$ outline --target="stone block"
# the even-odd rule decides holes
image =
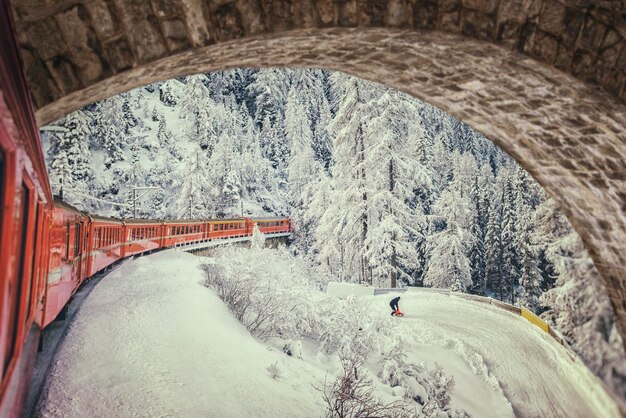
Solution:
[[[107,59],[112,70],[117,73],[133,67],[135,61],[133,55],[132,51],[126,39],[122,38],[111,42],[105,45],[105,48]]]
[[[610,69],[604,71],[604,77],[601,81],[601,86],[611,94],[618,96],[621,88],[626,80],[626,75],[620,71],[614,69]]]
[[[89,16],[86,9],[81,5],[71,8],[57,15],[56,19],[68,46],[71,59],[78,71],[80,78],[85,82],[89,82],[98,80],[104,76],[104,70],[100,56],[101,52],[100,44],[98,39],[88,20]]]
[[[613,43],[612,45],[602,49],[600,52],[598,57],[603,63],[606,67],[611,68],[615,67],[621,54],[623,50],[626,46],[626,41],[622,41],[619,43]]]
[[[626,41],[622,41],[621,44],[621,51],[619,56],[616,62],[615,67],[619,70],[623,72],[626,72]]]
[[[315,2],[320,19],[322,25],[328,25],[334,22],[335,18],[335,6],[333,0],[317,0]]]
[[[209,18],[209,12],[208,8],[203,0],[182,0],[181,6],[191,42],[195,46],[201,46],[210,44],[213,38],[210,33],[208,26],[210,22]],[[253,33],[251,29],[249,33]]]
[[[266,26],[270,32],[278,32],[293,29],[293,23],[291,11],[291,6],[288,1],[282,0],[262,0],[263,6],[263,10],[265,11],[266,19]]]
[[[32,52],[26,49],[21,49],[21,57],[24,64],[26,77],[29,81],[29,90],[35,106],[40,107],[48,103],[61,97],[61,93],[54,82],[44,63],[40,60],[36,58]]]
[[[499,7],[498,12],[498,20],[514,20],[520,22],[524,22],[527,18],[526,11],[524,5],[524,3],[517,0],[502,0]]]
[[[591,18],[588,18],[577,40],[577,46],[582,49],[589,51],[595,51],[600,48],[606,32],[607,28],[605,25]]]
[[[561,4],[552,0],[546,0],[545,2],[539,18],[538,27],[543,31],[551,34],[557,37],[564,29],[564,23],[565,7]]]
[[[293,26],[299,28],[311,28],[319,26],[319,18],[317,14],[317,10],[314,4],[313,0],[300,0],[302,1],[294,2],[291,6],[292,10],[293,22]]]
[[[407,27],[409,22],[410,12],[409,6],[406,0],[389,0],[387,4],[384,22],[386,26],[400,28]]]
[[[234,3],[226,4],[217,8],[211,12],[211,19],[217,39],[221,41],[233,39],[243,36],[244,32],[239,12]]]
[[[570,8],[566,8],[564,16],[564,29],[561,34],[562,38],[562,42],[569,47],[573,47],[578,39],[580,32],[585,20],[585,15],[578,10]]]
[[[463,7],[473,10],[485,13],[491,13],[495,11],[499,5],[499,0],[463,0]]]
[[[462,21],[461,25],[463,34],[480,39],[495,39],[495,16],[472,10],[465,10],[462,15]]]
[[[167,43],[169,51],[180,51],[188,48],[191,46],[191,42],[188,38],[187,31],[185,24],[182,20],[169,20],[161,22],[162,31]]]
[[[436,0],[417,0],[413,7],[413,15],[414,27],[417,28],[432,29],[436,28],[438,20],[438,4]]]
[[[28,29],[28,36],[29,42],[35,50],[40,58],[44,60],[48,60],[56,56],[66,55],[67,51],[65,41],[54,17],[50,17],[38,22],[37,22]]]
[[[179,0],[151,0],[154,12],[158,18],[163,19],[168,19],[179,18],[183,16],[183,12],[182,5]]]
[[[449,13],[454,11],[458,11],[461,7],[462,3],[462,0],[438,0],[438,9],[440,13]]]
[[[569,50],[565,45],[561,44],[559,47],[555,62],[554,63],[555,67],[563,71],[568,72],[571,66],[573,57],[573,51]]]
[[[46,65],[56,84],[60,92],[65,95],[78,90],[82,88],[83,86],[71,62],[66,57],[58,56],[46,61]]]
[[[102,43],[103,42],[117,35],[120,29],[119,20],[111,12],[111,5],[110,0],[98,0],[94,1],[86,2],[85,5],[91,16],[91,20],[93,27]]]
[[[533,37],[532,45],[529,51],[529,53],[544,62],[552,64],[556,60],[558,49],[558,41],[551,35],[538,30],[537,30]]]
[[[358,22],[358,17],[357,0],[346,0],[338,5],[338,25],[342,27],[352,27],[357,26]]]
[[[149,62],[162,57],[166,55],[168,51],[163,38],[161,34],[157,19],[153,12],[149,2],[139,1],[135,1],[131,2],[122,0],[115,0],[115,1],[129,44],[133,50],[134,55],[139,63]]]
[[[514,20],[504,20],[498,22],[496,33],[496,40],[502,42],[508,46],[512,49],[516,47],[519,41],[522,26],[518,22]]]

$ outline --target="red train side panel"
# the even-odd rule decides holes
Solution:
[[[88,217],[76,209],[60,201],[55,201],[55,206],[52,216],[52,222],[50,238],[50,258],[47,279],[47,294],[45,300],[45,306],[43,323],[44,327],[53,321],[67,303],[80,284],[87,277],[87,271],[88,227],[89,221]]]
[[[124,241],[124,247],[123,252],[124,256],[128,256],[142,253],[154,250],[160,248],[162,245],[162,223],[158,221],[129,220],[124,222],[125,226],[123,239]]]
[[[45,273],[47,258],[45,232],[42,227],[52,206],[52,197],[48,183],[37,129],[24,76],[21,67],[9,2],[0,2],[0,95],[0,417],[21,417],[23,402],[35,357],[41,325],[33,320],[40,318],[41,278]]]
[[[88,262],[87,277],[90,277],[117,261],[124,257],[122,253],[124,248],[124,224],[122,221],[115,219],[91,216],[90,235],[88,250]]]

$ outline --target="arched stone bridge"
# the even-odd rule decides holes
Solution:
[[[321,67],[339,70],[398,88],[463,120],[487,136],[515,158],[557,201],[580,235],[603,278],[614,307],[621,335],[626,338],[626,13],[624,1],[578,0],[97,0],[13,0],[13,7],[27,75],[41,125],[87,104],[135,87],[180,75],[237,67]]]

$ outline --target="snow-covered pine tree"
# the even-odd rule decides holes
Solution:
[[[509,169],[503,172],[502,204],[501,231],[502,236],[501,240],[502,250],[502,263],[503,279],[506,284],[506,290],[508,302],[512,304],[516,303],[516,290],[519,283],[519,257],[517,243],[517,231],[518,215],[515,204],[515,193],[512,176],[513,171]]]
[[[307,222],[306,214],[309,210],[312,198],[310,188],[311,182],[318,177],[319,164],[314,159],[313,151],[311,147],[312,137],[309,118],[304,107],[300,101],[296,90],[292,89],[289,94],[285,114],[285,128],[287,139],[291,144],[291,157],[289,161],[288,181],[289,189],[289,200],[291,207],[291,215],[296,230],[294,240],[297,247],[304,253],[308,253],[314,239],[313,233],[315,226]]]
[[[124,160],[124,147],[126,144],[126,127],[124,121],[125,120],[120,101],[118,97],[113,97],[100,102],[96,116],[96,124],[97,128],[93,134],[99,144],[101,149],[105,152],[105,158],[104,162],[107,169],[111,168],[111,164]]]
[[[84,194],[88,192],[87,185],[92,179],[91,156],[88,148],[89,144],[90,131],[87,118],[83,112],[78,111],[68,115],[54,125],[58,128],[48,135],[50,147],[48,151],[48,157],[51,161],[50,166],[50,175],[53,192],[62,194],[68,202],[80,202],[84,200],[84,196],[72,195],[72,191]]]
[[[333,157],[335,164],[332,173],[334,181],[333,187],[337,208],[332,212],[338,215],[340,219],[326,219],[341,227],[337,232],[346,251],[344,259],[347,271],[352,271],[359,283],[370,281],[370,276],[366,254],[365,242],[367,238],[369,225],[368,212],[368,188],[364,164],[365,156],[365,135],[364,124],[370,118],[368,104],[372,97],[371,86],[361,80],[336,72],[331,78],[333,88],[343,91],[344,95],[340,99],[337,113],[330,127],[331,131],[336,132]]]
[[[188,156],[185,174],[182,180],[182,185],[178,199],[178,219],[188,219],[207,218],[209,215],[206,210],[207,206],[206,201],[208,185],[206,162],[202,151],[198,146],[195,151]]]
[[[483,194],[479,186],[478,175],[476,175],[471,184],[470,195],[470,199],[472,207],[472,215],[470,219],[469,231],[472,237],[472,241],[469,252],[469,260],[471,269],[472,285],[469,291],[474,294],[481,295],[486,295],[486,273],[485,238],[486,228],[483,227],[483,218],[485,210],[482,206],[487,203],[482,199]]]
[[[407,282],[411,280],[409,269],[413,266],[418,255],[414,244],[410,240],[419,236],[424,220],[420,205],[411,209],[410,204],[413,193],[413,176],[418,170],[414,166],[416,162],[415,157],[409,153],[408,141],[409,135],[409,107],[401,94],[386,89],[382,95],[371,104],[370,118],[366,126],[366,149],[363,167],[367,172],[368,220],[371,226],[368,230],[365,243],[365,255],[372,273],[371,280],[375,285],[397,287],[398,277]]]
[[[290,84],[288,72],[278,69],[260,69],[254,81],[247,87],[249,96],[254,97],[255,103],[254,121],[257,126],[261,128],[265,127],[268,121],[270,125],[275,125],[283,122],[287,99]]]
[[[489,202],[489,214],[486,232],[485,245],[485,252],[486,258],[485,262],[486,280],[487,291],[503,301],[507,290],[503,269],[503,254],[501,228],[501,218],[499,202],[493,200]]]
[[[471,275],[469,262],[465,253],[465,248],[462,241],[462,234],[459,227],[453,223],[450,227],[441,232],[430,237],[430,245],[429,252],[430,256],[428,265],[423,282],[425,286],[450,289],[454,291],[462,292],[466,292],[471,285]]]

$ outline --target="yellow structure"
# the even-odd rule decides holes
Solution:
[[[523,307],[521,309],[521,316],[528,320],[530,322],[537,326],[547,333],[549,333],[549,325],[544,321],[532,312],[527,309]]]

